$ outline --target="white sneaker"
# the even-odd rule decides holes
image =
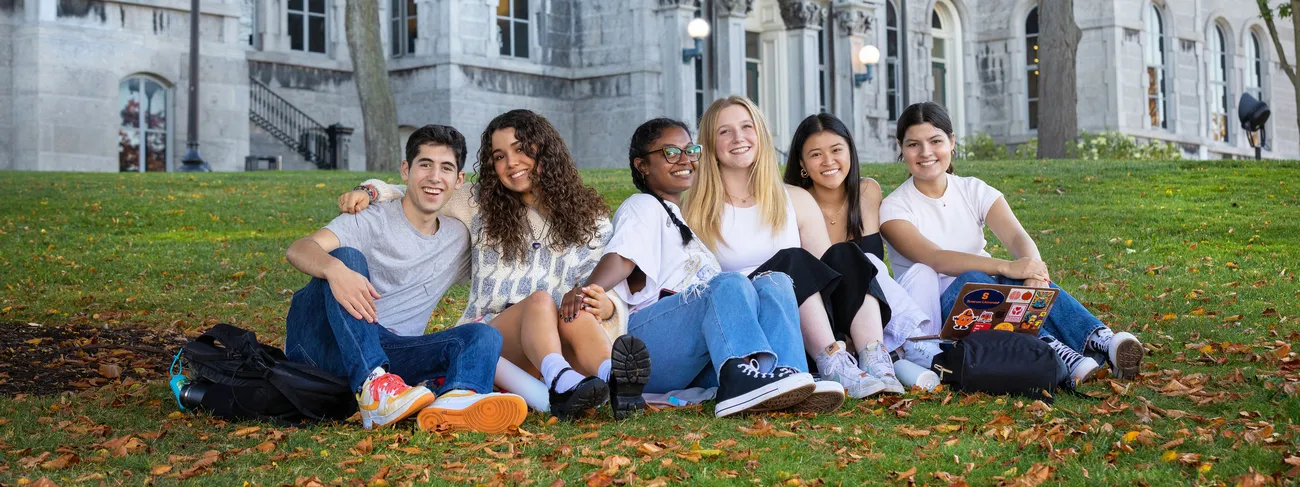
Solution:
[[[886,386],[883,382],[861,370],[852,355],[846,351],[844,342],[836,341],[819,352],[815,359],[820,374],[824,381],[833,381],[840,384],[845,394],[856,399],[866,398],[885,390]]]
[[[453,390],[445,393],[419,412],[418,421],[420,428],[427,431],[474,431],[488,433],[503,433],[520,426],[527,415],[527,406],[523,398],[515,394],[501,393],[493,393],[481,394],[466,390]]]
[[[870,342],[859,352],[861,363],[864,364],[863,370],[870,376],[880,381],[885,386],[883,392],[894,394],[903,394],[906,390],[896,376],[892,359],[881,341]]]
[[[360,414],[364,429],[371,429],[396,423],[434,402],[434,394],[423,386],[409,386],[397,374],[386,373],[367,379],[357,397]]]
[[[937,340],[905,340],[901,348],[902,352],[902,359],[907,360],[923,368],[929,368],[933,361],[934,356],[942,351]]]
[[[1046,342],[1061,359],[1070,371],[1071,377],[1075,380],[1076,384],[1082,384],[1097,374],[1101,369],[1100,365],[1092,358],[1084,356],[1053,337],[1048,336],[1044,336],[1040,338]]]
[[[790,412],[804,412],[825,413],[834,412],[842,406],[846,398],[846,389],[840,383],[829,380],[819,380],[814,383],[814,391],[801,403],[789,408]]]
[[[1126,332],[1114,333],[1108,351],[1108,358],[1112,370],[1117,378],[1124,379],[1130,379],[1138,376],[1145,351],[1141,343],[1133,334]]]

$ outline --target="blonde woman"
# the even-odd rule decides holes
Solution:
[[[755,105],[745,97],[734,96],[716,100],[701,117],[699,138],[703,149],[695,185],[684,196],[684,211],[688,226],[716,255],[724,272],[738,272],[752,276],[768,272],[783,272],[792,278],[797,301],[805,351],[814,358],[821,376],[842,384],[850,397],[861,398],[882,392],[901,393],[903,388],[894,375],[893,364],[883,344],[882,323],[889,321],[889,310],[878,285],[873,282],[878,270],[852,242],[831,245],[819,206],[805,189],[782,184],[775,150],[766,121]],[[855,330],[849,334],[858,349],[856,358],[835,335],[834,328]],[[797,363],[786,364],[806,370],[806,358],[797,356]]]

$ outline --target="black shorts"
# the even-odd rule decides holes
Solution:
[[[819,260],[803,248],[790,248],[781,250],[750,274],[750,278],[766,272],[783,272],[792,279],[797,300],[800,305],[813,294],[820,293],[830,319],[833,332],[838,340],[842,340],[849,335],[850,324],[868,294],[875,297],[880,306],[882,326],[890,321],[891,311],[877,280],[878,268],[867,258],[859,247],[851,242],[843,242],[831,246]],[[860,347],[866,344],[854,344]]]

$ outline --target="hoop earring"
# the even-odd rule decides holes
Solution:
[[[801,167],[800,172],[800,176],[805,179],[809,179],[809,176],[805,169]]]

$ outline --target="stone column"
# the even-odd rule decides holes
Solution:
[[[692,0],[658,0],[655,16],[659,25],[658,31],[664,36],[660,38],[660,61],[663,68],[662,80],[663,96],[663,113],[669,117],[695,124],[694,98],[695,82],[693,63],[683,63],[682,58],[682,50],[696,47],[694,40],[687,34],[687,25],[694,17],[695,8]],[[702,39],[702,46],[706,46],[709,39]]]
[[[832,7],[835,34],[833,42],[835,102],[833,112],[846,123],[857,141],[860,150],[864,143],[875,139],[877,134],[869,133],[868,127],[876,125],[868,120],[877,120],[884,117],[882,109],[887,86],[884,61],[885,49],[883,42],[878,42],[870,34],[878,2],[866,0],[836,0]],[[871,44],[881,49],[883,59],[874,67],[873,79],[855,87],[853,79],[857,73],[866,73],[866,68],[857,60],[857,53],[863,46]]]
[[[746,91],[745,66],[745,18],[752,8],[753,0],[715,0],[715,20],[712,27],[712,39],[714,66],[716,70],[716,90],[713,94],[717,97],[733,95],[744,95]],[[712,101],[706,100],[706,104]]]
[[[819,113],[820,91],[818,37],[824,21],[825,7],[821,2],[813,0],[779,0],[780,12],[787,29],[787,80],[789,107],[788,120],[773,121],[777,124],[790,127],[789,134],[806,116]]]

